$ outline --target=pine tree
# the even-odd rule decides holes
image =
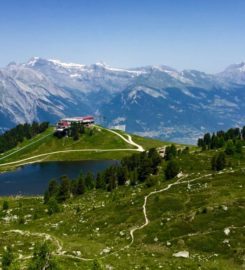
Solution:
[[[171,179],[177,176],[177,175],[180,171],[180,168],[178,162],[175,160],[170,160],[167,165],[166,169],[165,170],[165,176],[167,180]]]
[[[146,179],[145,184],[145,186],[148,187],[148,188],[153,186],[157,184],[158,178],[157,180],[157,176],[150,176]]]
[[[74,179],[70,181],[70,191],[72,195],[77,195],[77,191],[78,181],[77,179]]]
[[[58,193],[57,198],[59,202],[63,202],[64,201],[70,197],[70,181],[68,177],[66,176],[62,176],[61,178],[61,182],[60,184]]]
[[[235,151],[236,153],[241,154],[242,152],[243,144],[241,140],[237,140],[235,144]]]
[[[51,251],[49,247],[45,241],[44,243],[38,244],[35,245],[33,256],[29,265],[27,269],[30,270],[56,270],[60,269],[57,264],[55,260],[52,257]]]
[[[56,197],[58,193],[59,188],[59,184],[58,183],[55,179],[51,179],[49,182],[48,188],[46,192],[45,190],[44,197],[44,202],[45,204],[48,203],[49,199],[53,196],[55,196]]]
[[[77,186],[76,193],[77,195],[81,195],[85,193],[86,188],[85,184],[85,180],[82,173],[80,173],[80,174],[77,181]]]
[[[242,130],[241,134],[242,132],[242,137],[244,141],[245,139],[245,126],[243,126]]]
[[[235,153],[235,149],[233,141],[230,139],[227,143],[226,145],[225,152],[227,155],[233,155]]]
[[[119,166],[117,170],[117,175],[118,183],[119,187],[121,185],[125,185],[126,182],[128,177],[128,172],[127,167],[125,167]]]
[[[203,148],[205,145],[204,140],[201,138],[199,138],[197,143],[198,147],[199,147]]]
[[[164,155],[165,160],[171,160],[171,159],[176,157],[177,153],[177,150],[175,145],[173,144],[170,146],[166,147],[165,152],[165,157]]]
[[[158,167],[161,162],[161,158],[159,154],[155,148],[151,148],[148,153],[148,158],[151,159],[153,174],[156,174],[157,172]]]
[[[103,174],[99,172],[96,177],[96,189],[105,189],[106,187],[104,176]]]
[[[215,154],[212,159],[211,162],[211,166],[213,170],[218,171],[219,171],[225,168],[226,164],[225,152],[224,154],[224,152],[220,152],[216,154]]]
[[[117,183],[117,179],[115,174],[111,174],[109,178],[109,181],[107,189],[109,191],[111,191],[116,188]]]
[[[90,190],[94,188],[95,186],[95,182],[93,174],[90,172],[88,172],[85,178],[85,184],[86,188]]]
[[[11,247],[9,246],[7,246],[6,249],[4,249],[2,257],[2,270],[6,270],[10,269],[11,265],[13,264],[14,258],[13,252]]]
[[[8,210],[9,209],[9,205],[8,201],[4,200],[6,201],[3,201],[2,210]]]
[[[55,213],[56,213],[60,212],[60,208],[58,204],[57,199],[55,197],[51,197],[48,202],[47,204],[48,206],[48,214],[51,215]]]
[[[134,169],[134,170],[130,172],[130,184],[131,186],[135,186],[137,184],[138,180],[138,174],[137,169]]]
[[[141,153],[140,163],[137,172],[138,170],[138,178],[141,182],[145,181],[148,176],[153,173],[153,169],[152,160],[148,158],[146,152],[142,152],[144,153]]]
[[[56,195],[58,191],[59,187],[58,182],[57,183],[56,179],[51,179],[49,183],[48,190],[49,196],[51,197]]]

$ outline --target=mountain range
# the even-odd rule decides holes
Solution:
[[[85,65],[69,63],[64,63],[58,60],[45,59],[34,57],[25,63],[17,64],[13,62],[0,70],[0,126],[1,130],[7,129],[18,123],[47,120],[54,124],[60,117],[91,114],[96,116],[97,122],[110,127],[118,128],[141,135],[186,143],[193,143],[201,134],[234,126],[244,125],[245,121],[245,63],[231,65],[222,72],[215,74],[208,74],[195,70],[178,71],[168,66],[149,66],[129,69],[113,68],[103,63],[98,63],[91,65]]]

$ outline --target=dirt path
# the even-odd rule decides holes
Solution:
[[[24,165],[37,162],[38,161],[30,161],[36,158],[40,158],[45,157],[51,155],[64,153],[79,152],[111,152],[130,151],[137,151],[141,152],[145,149],[140,145],[136,143],[132,140],[132,138],[129,134],[127,139],[119,133],[115,131],[108,129],[103,128],[106,130],[118,136],[123,140],[129,144],[134,146],[138,148],[136,149],[128,149],[124,148],[118,149],[83,149],[65,150],[55,151],[41,154],[30,157],[23,159],[11,162],[0,164],[0,167],[19,164]],[[48,135],[30,144],[29,144],[22,148],[0,159],[0,160],[12,155],[37,142],[51,135],[52,134],[48,134]]]
[[[29,161],[33,159],[47,156],[57,154],[63,153],[76,152],[110,152],[127,151],[137,151],[137,149],[128,149],[124,148],[126,149],[83,149],[65,150],[57,151],[45,153],[37,155],[31,157],[16,161],[0,164],[0,168],[1,167],[9,165],[12,165],[20,163],[24,163],[22,165],[28,164],[23,162]],[[32,163],[34,163],[33,161]]]
[[[168,190],[173,186],[184,184],[187,184],[201,179],[204,178],[211,176],[213,174],[209,174],[202,176],[192,179],[184,181],[180,181],[189,176],[184,176],[173,183],[170,184],[166,187],[162,189],[150,192],[149,194],[144,197],[144,203],[142,207],[144,216],[145,222],[140,226],[135,227],[130,230],[131,242],[126,246],[129,247],[134,243],[135,236],[134,238],[134,233],[139,230],[141,230],[145,227],[150,223],[150,220],[148,219],[146,205],[147,207],[148,198],[153,195],[159,193],[163,192]]]
[[[127,140],[124,136],[117,132],[113,130],[103,128],[106,130],[112,133],[113,133],[118,136],[122,139],[129,144],[134,146],[138,148],[134,150],[137,150],[135,151],[143,152],[144,150],[144,148],[140,145],[136,143],[132,140],[132,137],[128,134],[127,133],[128,138]]]
[[[140,226],[135,227],[130,230],[131,242],[126,246],[127,248],[131,246],[134,242],[135,236],[134,238],[134,233],[139,230],[141,230],[145,227],[150,223],[150,220],[148,219],[146,205],[147,207],[147,202],[149,197],[155,194],[163,192],[168,190],[173,186],[185,184],[188,184],[194,182],[198,180],[212,176],[211,172],[210,174],[203,175],[195,178],[182,181],[181,180],[187,177],[188,177],[188,175],[183,177],[179,179],[173,183],[170,184],[166,187],[162,189],[150,192],[149,194],[144,197],[144,203],[142,207],[144,216],[145,222]],[[229,171],[225,170],[217,173],[218,174],[222,174]],[[230,173],[231,172],[235,172],[235,170],[230,170]]]
[[[180,178],[174,182],[170,184],[168,184],[165,188],[158,190],[150,192],[149,194],[144,197],[144,202],[142,208],[145,221],[142,225],[138,226],[135,227],[130,230],[131,242],[125,246],[119,249],[112,252],[99,257],[98,258],[102,259],[122,251],[129,248],[133,244],[135,240],[135,235],[134,237],[135,232],[141,230],[147,226],[150,222],[150,221],[147,215],[147,204],[149,197],[158,193],[160,193],[169,190],[171,187],[184,184],[188,184],[199,180],[205,178],[212,176],[212,173],[200,176],[191,179],[185,180],[183,180],[190,176],[191,175],[186,175]],[[31,235],[38,236],[44,239],[52,241],[57,247],[57,250],[52,253],[56,256],[60,256],[67,257],[75,259],[82,261],[92,261],[95,259],[89,258],[85,258],[80,256],[69,254],[67,254],[67,251],[63,250],[62,243],[56,238],[46,233],[39,233],[27,231],[15,230],[11,230],[9,231],[5,231],[5,233],[9,232],[18,233],[24,236],[29,236]],[[22,260],[31,258],[29,257],[31,256],[20,258]],[[222,174],[228,171],[226,170],[218,173],[218,174]],[[233,225],[228,228],[234,229],[238,227],[233,226]],[[198,233],[191,235],[185,235],[188,236],[194,236]],[[211,232],[203,232],[207,234]],[[230,172],[236,172],[232,170],[231,170]]]

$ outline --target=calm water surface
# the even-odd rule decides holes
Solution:
[[[114,164],[118,164],[118,161],[112,160],[98,160],[96,161],[84,161],[62,162],[51,162],[36,164],[32,164],[21,167],[14,171],[0,174],[0,196],[9,195],[36,195],[43,194],[47,187],[48,183],[51,178],[57,178],[63,175],[67,175],[71,178],[75,178],[81,171],[86,174],[87,172],[91,172],[95,174],[101,171]]]

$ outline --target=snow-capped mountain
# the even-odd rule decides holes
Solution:
[[[147,136],[159,137],[165,139],[186,142],[193,142],[201,133],[228,127],[245,124],[245,64],[232,65],[222,72],[217,74],[208,74],[194,70],[179,71],[167,66],[149,66],[130,69],[113,68],[103,63],[98,63],[91,65],[85,65],[69,63],[64,63],[58,60],[49,60],[35,57],[22,64],[11,63],[4,68],[0,69],[0,128],[8,128],[17,123],[36,120],[47,120],[54,122],[61,117],[82,114],[93,114],[98,116],[98,120],[109,126],[122,127],[128,131]]]
[[[244,85],[245,83],[245,63],[243,62],[240,63],[231,65],[228,67],[222,72],[218,74],[217,75],[218,78],[226,82],[240,85],[240,84]]]

